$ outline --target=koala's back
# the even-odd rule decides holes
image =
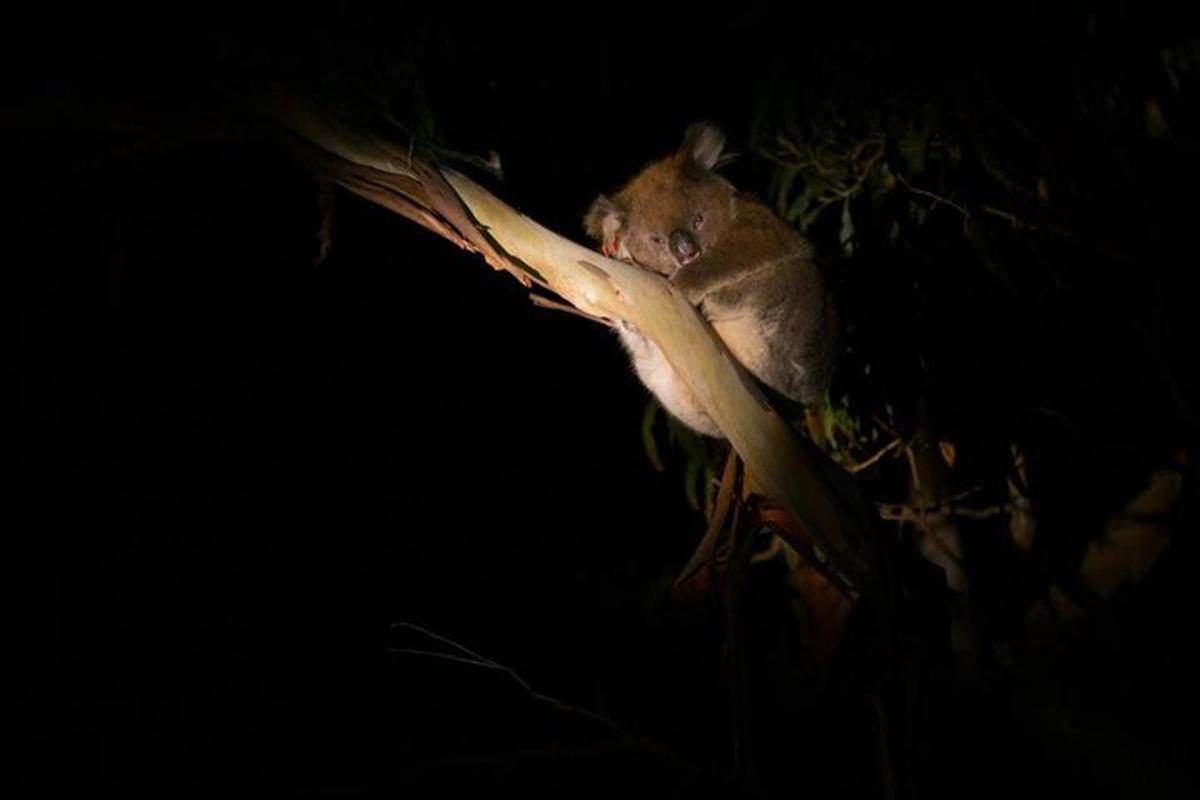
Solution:
[[[699,305],[733,355],[759,379],[788,398],[809,405],[818,402],[827,390],[832,372],[836,342],[836,314],[820,270],[805,239],[762,204],[744,196],[737,197],[734,216],[723,238],[705,257],[713,259],[707,278],[712,286],[701,295]],[[696,282],[688,271],[708,266],[699,262],[684,268],[675,276],[675,282],[687,287]]]

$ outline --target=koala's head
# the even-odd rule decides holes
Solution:
[[[599,196],[583,219],[587,233],[600,242],[605,253],[632,260],[642,266],[668,276],[700,257],[722,237],[737,212],[735,188],[713,171],[729,159],[722,156],[724,136],[715,126],[702,123],[689,126],[678,152],[648,166],[611,198]]]

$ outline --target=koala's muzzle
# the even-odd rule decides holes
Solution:
[[[669,245],[672,255],[681,266],[688,264],[701,254],[701,247],[692,235],[682,230],[676,230],[669,236]]]

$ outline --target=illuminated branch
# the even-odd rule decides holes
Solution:
[[[791,430],[697,312],[664,278],[635,266],[608,258],[554,233],[521,214],[460,173],[433,164],[399,146],[350,129],[297,100],[271,97],[255,103],[299,138],[288,138],[289,149],[322,177],[379,204],[480,255],[495,268],[506,270],[527,286],[535,282],[560,296],[585,315],[631,322],[657,344],[744,461],[753,484],[781,505],[821,548],[821,553],[849,583],[860,584],[867,570],[860,553],[866,522],[852,482]]]

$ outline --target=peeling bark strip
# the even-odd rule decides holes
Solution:
[[[385,140],[350,129],[297,98],[278,95],[265,95],[256,99],[254,105],[280,123],[298,138],[285,142],[294,154],[323,177],[430,230],[468,250],[480,253],[493,268],[510,271],[525,287],[531,284],[530,276],[497,250],[484,230],[477,225],[446,180],[441,169]]]
[[[287,144],[298,157],[321,176],[480,255],[495,268],[508,271],[526,286],[536,281],[588,315],[631,322],[659,346],[746,464],[756,486],[786,510],[819,549],[817,557],[852,586],[861,586],[868,573],[863,555],[867,523],[853,481],[787,425],[693,307],[662,277],[587,249],[535,223],[459,173],[439,167],[388,142],[349,129],[297,99],[271,97],[255,104],[294,135]]]

